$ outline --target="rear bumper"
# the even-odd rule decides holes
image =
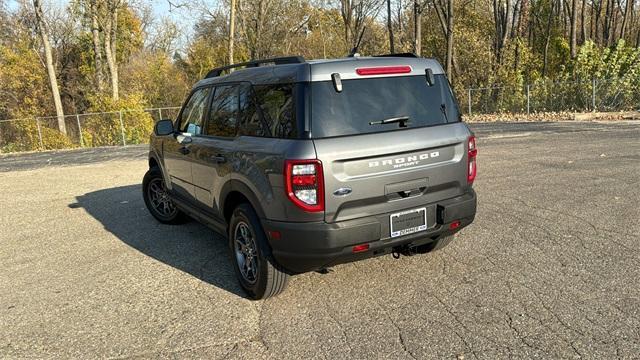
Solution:
[[[280,233],[280,238],[269,238],[273,257],[279,264],[292,273],[299,273],[316,270],[343,263],[351,262],[390,253],[394,248],[408,245],[415,246],[426,244],[435,240],[440,236],[453,234],[473,222],[476,211],[476,193],[470,188],[469,192],[457,197],[426,205],[430,216],[435,217],[435,225],[422,232],[390,239],[389,222],[390,214],[386,214],[334,223],[319,222],[305,223],[297,223],[263,220],[263,225],[268,235],[274,231]],[[369,249],[361,253],[352,253],[352,246],[369,243]],[[449,225],[455,221],[460,221],[460,226],[454,230],[450,230]]]

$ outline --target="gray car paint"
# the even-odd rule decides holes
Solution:
[[[261,217],[272,221],[305,222],[325,221],[330,223],[407,209],[460,195],[469,186],[466,181],[466,140],[471,133],[465,124],[458,122],[444,125],[335,138],[299,140],[250,137],[221,138],[195,134],[190,144],[178,144],[175,136],[152,136],[151,154],[161,166],[166,180],[178,176],[181,189],[174,189],[175,183],[166,185],[175,193],[179,193],[209,216],[222,220],[226,197],[233,191],[239,191],[248,198]],[[404,58],[356,58],[313,61],[297,64],[250,68],[236,71],[228,75],[199,81],[194,88],[225,83],[245,81],[255,84],[318,81],[329,80],[332,73],[339,72],[344,79],[356,77],[355,69],[359,67],[403,65],[411,65],[411,73],[402,76],[424,76],[427,67],[437,74],[443,73],[442,67],[434,59]],[[322,160],[325,185],[325,213],[305,212],[294,205],[286,196],[283,175],[285,159],[316,159]],[[397,157],[417,156],[422,152],[439,151],[439,157],[424,160],[414,165],[397,169],[367,169],[367,162]],[[352,190],[348,196],[334,196],[334,191],[345,188]],[[190,151],[182,156],[176,150],[183,146]],[[222,163],[212,160],[223,155],[226,161]],[[406,192],[410,195],[404,198],[397,194]]]

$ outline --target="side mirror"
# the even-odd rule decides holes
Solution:
[[[164,136],[169,135],[174,133],[173,122],[170,120],[165,119],[157,122],[154,128],[154,131],[157,136]]]

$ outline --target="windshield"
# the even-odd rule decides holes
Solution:
[[[416,76],[373,78],[342,81],[343,91],[339,93],[335,90],[332,81],[318,82],[311,82],[311,120],[312,134],[314,138],[329,137],[379,132],[436,125],[459,121],[459,111],[450,89],[447,79],[444,75],[435,75],[435,85],[429,87],[425,76]]]

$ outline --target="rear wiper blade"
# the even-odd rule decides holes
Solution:
[[[446,122],[448,123],[449,121],[447,113],[447,109],[446,104],[442,103],[440,107],[440,109],[445,119],[445,123]]]
[[[398,117],[395,117],[382,120],[369,122],[369,125],[377,125],[384,124],[399,123],[399,127],[407,127],[410,118],[407,116],[402,116]]]

